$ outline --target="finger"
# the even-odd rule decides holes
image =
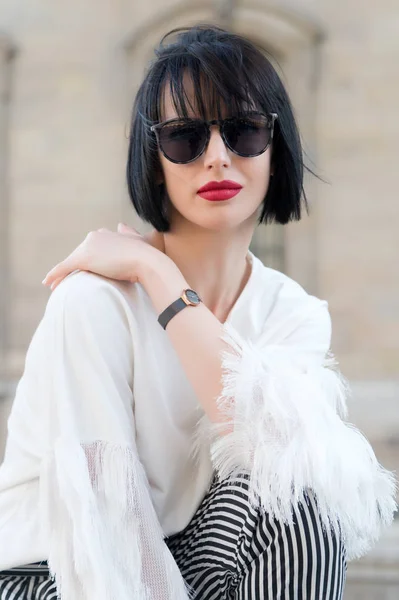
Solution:
[[[45,285],[49,285],[54,282],[58,278],[63,278],[75,270],[83,267],[82,260],[79,260],[79,255],[81,258],[81,247],[79,246],[63,261],[59,263],[48,272],[42,283]]]
[[[54,291],[57,286],[63,281],[64,277],[58,277],[51,285],[50,287],[51,291]]]
[[[159,232],[158,231],[154,229],[144,235],[144,239],[151,245],[162,252],[165,253],[165,245],[163,233]]]
[[[122,233],[139,234],[139,232],[135,229],[123,223],[118,223],[118,227],[117,228],[118,232]]]
[[[96,231],[100,232],[111,232],[109,229],[105,228],[101,228]]]
[[[49,285],[54,281],[58,274],[61,268],[61,264],[58,264],[50,270],[45,277],[42,282],[45,285]]]
[[[97,232],[91,230],[87,235],[84,241],[76,247],[70,255],[50,270],[42,282],[45,285],[49,285],[54,282],[57,278],[66,276],[76,270],[89,270],[88,266],[90,255],[88,247],[98,239]]]

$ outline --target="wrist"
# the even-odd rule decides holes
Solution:
[[[155,310],[159,314],[175,300],[181,296],[183,290],[190,287],[181,272],[173,261],[164,255],[167,260],[160,260],[147,266],[143,275],[139,277],[139,281],[143,286],[150,298]]]

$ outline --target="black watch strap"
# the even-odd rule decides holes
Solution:
[[[187,305],[182,298],[178,298],[163,311],[158,318],[158,322],[161,324],[164,329],[166,329],[166,326],[173,316],[174,316],[184,308],[187,306]]]
[[[169,305],[158,317],[158,321],[162,326],[165,330],[169,321],[179,312],[187,306],[197,306],[201,303],[201,299],[197,293],[193,289],[188,288],[183,291],[182,296]]]

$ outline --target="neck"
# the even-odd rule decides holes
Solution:
[[[163,234],[164,248],[164,253],[173,260],[189,284],[199,295],[204,303],[209,309],[220,321],[224,322],[246,284],[251,272],[251,266],[247,257],[249,245],[252,235],[233,236],[219,232],[213,232],[206,230],[199,234],[190,232],[168,232]]]

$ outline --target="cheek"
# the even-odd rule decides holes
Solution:
[[[270,177],[270,172],[271,168],[270,161],[270,154],[267,152],[259,156],[248,159],[244,159],[240,166],[243,173],[247,179],[250,189],[258,189],[263,193],[268,184]]]
[[[168,193],[172,200],[177,200],[178,202],[179,197],[186,197],[187,191],[192,188],[194,177],[195,179],[193,163],[190,165],[181,165],[170,162],[162,156],[160,160],[163,172],[163,177]]]

